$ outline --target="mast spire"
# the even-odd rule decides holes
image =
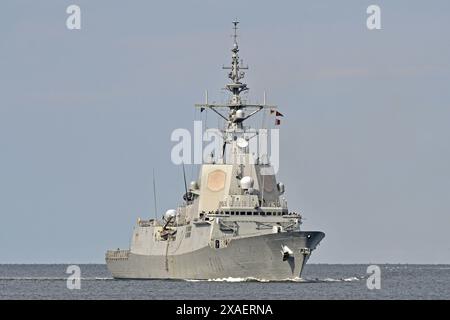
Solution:
[[[238,53],[239,51],[239,47],[237,41],[237,33],[239,21],[235,20],[233,23],[233,28],[234,32],[233,37],[233,46],[231,50],[232,54],[232,61],[230,67],[223,67],[223,69],[227,69],[231,70],[228,75],[229,79],[232,79],[231,83],[227,84],[226,88],[232,93],[231,104],[237,108],[241,106],[241,102],[240,93],[244,91],[248,90],[247,84],[239,82],[244,78],[245,74],[242,70],[249,69],[246,67],[240,66],[240,62]]]
[[[249,90],[246,83],[240,81],[244,78],[245,74],[242,70],[247,70],[248,66],[242,66],[244,62],[239,58],[238,31],[238,27],[239,21],[237,20],[232,21],[233,27],[233,32],[232,36],[233,40],[233,44],[231,50],[231,65],[221,67],[224,69],[229,70],[228,77],[231,81],[224,88],[231,93],[231,97],[227,103],[221,104],[209,103],[207,99],[203,104],[194,105],[202,110],[209,109],[213,111],[226,121],[229,129],[233,127],[242,129],[242,123],[247,119],[251,117],[264,108],[272,110],[277,108],[275,105],[266,105],[264,98],[264,104],[251,104],[241,100],[240,94],[245,91]],[[228,116],[218,111],[220,109],[228,109]],[[243,110],[252,110],[246,114]]]
[[[237,47],[237,36],[238,38],[237,33],[238,28],[237,25],[239,24],[239,20],[238,22],[237,19],[232,22],[234,26],[233,29],[234,29],[234,33],[233,37],[235,46]]]

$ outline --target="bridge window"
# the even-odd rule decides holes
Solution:
[[[250,216],[252,215],[252,212],[248,211],[250,212],[247,212],[247,215]]]
[[[215,248],[218,249],[220,248],[220,241],[219,240],[215,240]]]
[[[241,216],[246,214],[244,213],[246,212],[241,211],[243,212],[240,212],[240,214]]]

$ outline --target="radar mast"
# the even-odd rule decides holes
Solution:
[[[245,76],[245,72],[240,70],[247,70],[248,66],[242,66],[243,62],[239,57],[239,47],[237,39],[238,35],[237,33],[239,21],[236,20],[232,22],[233,24],[233,40],[231,60],[231,66],[223,66],[222,69],[229,70],[228,77],[231,81],[224,87],[232,94],[227,104],[209,104],[207,97],[204,104],[196,104],[195,107],[198,107],[202,111],[206,109],[211,109],[227,122],[227,131],[233,130],[233,131],[243,129],[243,122],[261,110],[266,109],[275,110],[278,106],[265,104],[265,98],[263,104],[248,104],[242,101],[240,94],[245,91],[249,90],[247,84],[241,81]],[[228,109],[228,114],[226,115],[219,111],[222,109]],[[246,110],[250,110],[248,114],[245,113]]]

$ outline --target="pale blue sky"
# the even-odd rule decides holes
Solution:
[[[0,3],[0,263],[102,262],[106,248],[128,247],[132,227],[138,218],[152,215],[152,168],[156,169],[160,211],[180,203],[182,190],[181,169],[170,162],[171,130],[193,127],[194,103],[203,101],[203,91],[208,88],[211,99],[221,99],[220,88],[226,83],[226,75],[220,67],[229,61],[231,22],[237,16],[241,22],[240,39],[241,57],[251,66],[246,79],[255,100],[266,89],[269,102],[278,104],[285,115],[281,129],[281,166],[278,178],[285,183],[290,209],[302,212],[305,218],[304,228],[324,231],[328,234],[310,261],[318,263],[450,263],[450,60],[450,1],[196,1],[7,1]],[[65,28],[66,6],[76,3],[82,8],[82,31],[70,31]],[[382,11],[382,31],[369,31],[366,27],[366,9],[369,4],[380,4]]]

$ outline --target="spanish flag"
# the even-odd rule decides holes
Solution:
[[[279,116],[283,117],[284,115],[280,113],[280,112],[275,109],[271,109],[270,112],[270,114],[274,114],[275,112],[275,116]]]

